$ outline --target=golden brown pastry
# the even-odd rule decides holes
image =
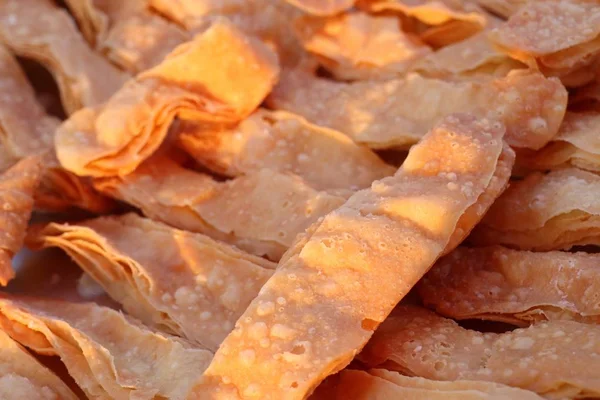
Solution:
[[[146,323],[168,333],[184,337],[214,352],[220,343],[232,329],[236,321],[272,274],[276,264],[243,252],[234,247],[213,240],[205,236],[175,229],[154,221],[140,217],[135,214],[127,214],[119,217],[103,217],[74,224],[61,224],[53,223],[31,233],[27,241],[29,246],[36,249],[56,246],[64,250],[117,301],[122,304],[126,311]],[[140,247],[139,240],[144,237],[144,246]]]
[[[416,377],[408,377],[395,372],[382,369],[371,369],[367,371],[353,370],[344,370],[328,379],[309,400],[365,400],[382,399],[441,400],[541,400],[544,399],[532,392],[491,382],[461,380],[452,382],[432,380]]]
[[[400,306],[379,328],[357,359],[372,367],[384,365],[388,369],[429,379],[450,381],[461,380],[482,380],[530,390],[550,399],[579,398],[596,398],[600,393],[600,383],[597,378],[597,368],[600,363],[600,326],[569,321],[542,322],[529,327],[503,333],[484,333],[460,327],[456,322],[416,306]]]
[[[71,303],[62,301],[2,295],[0,299],[0,325],[13,339],[37,353],[44,355],[58,355],[73,378],[89,398],[124,400],[132,399],[149,400],[160,398],[183,399],[187,389],[202,373],[212,358],[211,351],[193,347],[183,340],[149,330],[138,322],[117,311],[91,303]]]
[[[308,13],[322,16],[333,15],[348,9],[352,7],[355,1],[356,0],[284,0]]]
[[[440,314],[456,319],[482,319],[500,321],[523,326],[536,321],[561,319],[600,324],[600,306],[596,299],[600,289],[600,254],[574,253],[554,251],[539,253],[515,250],[499,246],[477,248],[458,248],[437,263],[418,285],[420,295],[425,305],[432,307]]]
[[[508,130],[506,139],[510,146],[539,149],[556,135],[566,110],[567,92],[556,78],[547,79],[539,73],[528,71],[513,71],[506,77],[493,80],[453,82],[411,74],[405,78],[379,82],[361,81],[349,83],[332,81],[316,77],[308,71],[299,68],[292,70],[284,70],[280,81],[267,100],[272,108],[285,110],[301,115],[312,123],[340,131],[359,143],[375,148],[407,147],[417,142],[442,118],[454,112],[465,112],[501,119]]]
[[[157,65],[173,48],[190,39],[190,35],[177,26],[154,14],[148,9],[147,0],[65,0],[68,6],[74,15],[78,22],[83,34],[96,50],[104,54],[113,62],[126,71],[136,73]]]
[[[108,99],[126,80],[127,76],[90,48],[81,36],[75,24],[66,11],[55,6],[51,0],[3,0],[0,4],[0,41],[18,56],[29,58],[45,66],[53,75],[58,85],[64,108],[69,115],[81,108],[99,105]]]
[[[176,117],[194,121],[231,123],[239,121],[254,111],[275,83],[279,70],[275,54],[257,39],[246,36],[225,19],[217,21],[191,41],[176,48],[157,66],[141,73],[127,83],[104,106],[83,109],[70,117],[58,130],[56,136],[56,149],[58,158],[65,169],[81,176],[105,176],[124,175],[131,172],[157,149],[166,137],[170,125]]]
[[[284,256],[274,274],[238,321],[234,330],[221,345],[209,367],[189,398],[301,399],[310,394],[323,379],[345,367],[369,339],[378,325],[447,248],[461,218],[488,188],[495,173],[503,145],[504,129],[501,124],[464,115],[456,115],[447,118],[412,149],[404,163],[395,175],[373,183],[371,188],[356,193],[343,205],[310,227]]]
[[[485,245],[500,244],[518,249],[539,251],[558,250],[566,250],[577,245],[600,245],[600,210],[596,195],[600,187],[600,176],[589,172],[573,168],[551,171],[546,175],[536,172],[526,176],[524,180],[513,182],[506,192],[495,202],[481,223],[472,234],[470,240],[477,245]]]
[[[38,400],[77,400],[78,398],[61,379],[56,376],[53,372],[41,364],[22,347],[8,336],[4,331],[0,330],[0,397],[5,400],[21,400],[25,399]]]
[[[224,182],[218,182],[211,176],[185,169],[167,158],[157,157],[143,164],[133,173],[121,178],[115,177],[94,180],[94,185],[100,192],[131,204],[141,209],[146,216],[178,228],[203,233],[214,238],[234,245],[250,253],[261,256],[265,255],[274,260],[279,260],[281,256],[292,244],[295,238],[318,219],[343,204],[350,192],[340,193],[315,190],[298,177],[288,173],[280,173],[265,169]]]
[[[285,112],[260,109],[233,128],[198,125],[183,129],[179,136],[181,146],[199,162],[216,173],[231,177],[256,173],[264,168],[278,172],[291,172],[303,178],[309,185],[318,190],[339,189],[361,189],[369,186],[373,181],[393,174],[396,169],[386,164],[372,151],[364,146],[358,145],[342,133],[312,124],[301,117]]]

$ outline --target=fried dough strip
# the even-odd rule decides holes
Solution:
[[[493,80],[452,82],[409,74],[406,78],[380,82],[362,81],[349,83],[332,81],[316,77],[303,69],[298,68],[293,70],[284,70],[281,80],[267,100],[272,108],[286,110],[300,115],[313,123],[345,133],[355,141],[376,148],[406,147],[415,143],[438,122],[447,115],[457,112],[466,112],[500,119],[507,127],[507,141],[511,146],[538,149],[555,136],[566,110],[567,91],[556,78],[547,79],[537,72],[514,71],[504,78]]]
[[[23,348],[8,336],[4,331],[0,330],[0,397],[5,400],[39,399],[44,400],[62,399],[67,400],[77,400],[78,398],[61,379],[56,376],[53,372],[41,364]]]
[[[402,31],[400,23],[397,18],[390,16],[373,16],[360,12],[351,12],[327,18],[306,16],[295,21],[294,27],[305,49],[316,56],[322,65],[338,79],[343,80],[388,79],[404,75],[417,60],[431,53],[431,49],[420,41],[416,36]]]
[[[250,253],[276,260],[290,247],[296,237],[319,218],[343,204],[347,195],[314,190],[301,179],[293,175],[279,173],[264,169],[252,174],[224,182],[217,182],[210,176],[185,169],[165,158],[156,158],[144,163],[133,173],[122,178],[115,177],[95,180],[94,187],[101,192],[140,208],[146,216],[185,230],[203,233],[214,238],[234,245]]]
[[[190,35],[175,25],[151,13],[148,9],[146,0],[94,0],[66,0],[67,5],[73,13],[79,24],[86,39],[100,52],[107,55],[110,60],[122,68],[130,72],[136,73],[152,67],[160,63],[171,50],[180,44],[190,39]]]
[[[553,171],[546,175],[536,172],[526,176],[524,180],[513,183],[509,188],[494,204],[469,239],[477,245],[499,244],[524,250],[544,251],[553,250],[566,250],[577,245],[600,245],[600,206],[597,200],[597,195],[600,188],[600,177],[592,173],[572,168]]]
[[[338,14],[352,7],[356,0],[284,0],[291,4],[292,4],[307,13],[319,16],[325,16]]]
[[[493,13],[506,19],[513,15],[524,5],[532,1],[530,0],[475,0],[477,4]]]
[[[91,188],[90,184],[61,168],[54,155],[53,148],[54,131],[59,125],[58,119],[48,116],[36,99],[34,91],[16,60],[4,47],[0,44],[0,85],[7,94],[0,97],[0,171],[4,171],[21,159],[31,156],[47,153],[43,158],[44,170],[41,182],[35,193],[35,207],[39,209],[58,211],[76,207],[96,212],[108,211],[113,205],[110,200],[101,196]]]
[[[3,0],[0,4],[0,40],[18,56],[29,58],[43,65],[52,73],[58,85],[63,105],[67,113],[71,114],[83,107],[99,105],[105,101],[122,86],[127,77],[101,56],[90,49],[67,12],[57,7],[49,0]]]
[[[393,174],[396,170],[382,161],[376,154],[366,147],[356,144],[343,133],[311,124],[303,118],[286,112],[261,109],[233,128],[220,128],[212,126],[197,126],[190,130],[185,130],[179,137],[182,147],[198,161],[210,169],[220,174],[231,177],[255,173],[264,168],[280,172],[291,172],[303,178],[306,182],[317,190],[338,189],[361,189],[369,186],[373,181]]]
[[[233,247],[213,240],[203,235],[178,230],[133,214],[117,217],[104,217],[75,224],[61,224],[53,223],[29,235],[27,242],[30,247],[37,249],[51,247],[58,247],[64,250],[116,300],[122,304],[127,312],[147,324],[169,333],[184,337],[214,351],[233,328],[235,322],[271,275],[277,265],[258,257],[252,256]],[[144,237],[146,245],[140,249],[139,237]]]
[[[278,67],[275,54],[258,40],[246,36],[225,20],[221,18],[191,41],[176,48],[157,66],[138,75],[121,89],[102,107],[83,109],[76,113],[59,128],[56,135],[57,156],[63,166],[77,175],[102,176],[124,175],[131,172],[155,151],[163,141],[173,120],[177,116],[185,120],[232,123],[243,119],[255,109],[271,89],[278,77]]]
[[[371,13],[380,13],[380,12],[397,14],[405,18],[413,18],[425,25],[425,29],[421,29],[420,35],[422,40],[435,47],[442,47],[465,39],[482,30],[487,25],[487,18],[483,11],[473,2],[457,0],[357,0],[357,7]]]
[[[296,64],[304,55],[302,47],[290,27],[291,22],[303,13],[300,10],[282,0],[254,0],[250,1],[230,0],[148,0],[149,4],[163,15],[180,25],[190,32],[202,31],[207,22],[219,17],[226,17],[241,30],[247,34],[256,36],[273,46],[277,51],[281,63],[290,67]],[[319,0],[320,4],[325,0]]]
[[[596,2],[567,0],[565,1],[550,0],[546,1],[529,1],[516,12],[508,21],[491,32],[490,39],[500,48],[512,57],[541,70],[547,75],[561,77],[566,84],[572,86],[580,86],[594,79],[593,74],[587,74],[582,78],[575,80],[573,84],[569,84],[569,76],[593,64],[600,54],[600,7]]]
[[[421,308],[410,306],[400,306],[379,328],[358,358],[370,367],[385,365],[389,369],[430,379],[451,381],[458,380],[481,380],[499,383],[532,391],[550,399],[597,397],[600,393],[600,382],[597,378],[597,369],[600,364],[600,326],[568,321],[541,322],[532,326],[500,334],[479,332],[462,328],[453,321]]]
[[[40,157],[27,157],[19,162],[0,175],[0,202],[1,206],[0,219],[0,285],[4,286],[15,276],[11,263],[12,257],[21,249],[29,220],[34,204],[34,193],[39,184],[43,171]]]
[[[189,398],[302,399],[312,392],[321,380],[346,366],[392,309],[446,249],[462,215],[476,202],[490,184],[503,146],[501,125],[463,115],[449,117],[412,149],[403,165],[394,176],[373,183],[371,189],[356,192],[346,203],[317,222],[286,254],[275,273],[239,320],[234,330],[221,345],[213,361]],[[262,336],[254,334],[258,327],[264,327]],[[267,339],[262,347],[260,339]]]
[[[536,321],[561,319],[572,320],[587,323],[600,323],[600,308],[595,297],[600,290],[600,254],[570,253],[554,251],[541,253],[513,250],[498,246],[478,248],[459,248],[436,264],[419,284],[419,293],[424,303],[443,315],[456,319],[470,319],[474,318],[501,321],[524,326]]]
[[[309,400],[359,400],[390,399],[431,400],[541,400],[544,399],[532,392],[499,384],[481,381],[468,381],[464,380],[451,382],[430,380],[424,378],[403,376],[398,373],[381,369],[372,369],[368,371],[344,370],[327,380]]]
[[[567,112],[558,134],[548,145],[536,153],[523,156],[522,163],[529,168],[543,170],[567,167],[575,167],[595,172],[600,172],[600,113],[594,112],[581,113]]]
[[[4,294],[0,299],[0,326],[15,340],[37,353],[47,355],[58,355],[76,382],[90,398],[115,399],[155,399],[159,398],[182,399],[187,388],[204,371],[213,355],[207,350],[194,348],[182,340],[152,331],[135,321],[114,310],[91,303],[72,303],[54,300],[19,297],[8,297]]]

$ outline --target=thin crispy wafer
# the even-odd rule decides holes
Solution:
[[[130,72],[136,73],[157,65],[176,46],[190,39],[190,35],[175,25],[152,13],[148,9],[146,0],[128,0],[124,2],[120,0],[66,0],[67,4],[77,20],[86,39],[100,52],[104,54],[113,62],[122,68]]]
[[[261,109],[233,128],[198,125],[185,130],[179,136],[182,147],[198,161],[215,172],[227,176],[236,176],[255,173],[264,168],[282,172],[291,172],[303,178],[310,185],[318,190],[337,189],[361,189],[370,185],[373,181],[393,174],[396,169],[386,164],[373,152],[364,146],[358,145],[342,133],[312,124],[301,117],[286,112]]]
[[[523,164],[530,168],[544,170],[553,169],[571,166],[595,172],[600,172],[600,112],[588,112],[582,113],[568,112],[556,137],[544,148],[537,152],[523,157]]]
[[[37,399],[42,400],[77,400],[78,398],[61,379],[56,376],[53,372],[41,364],[23,348],[8,336],[4,331],[0,330],[0,398],[7,400],[18,400],[29,399],[33,400]]]
[[[284,0],[310,14],[321,16],[334,15],[351,8],[356,0]]]
[[[101,192],[139,207],[148,217],[185,230],[204,233],[214,238],[234,245],[253,254],[266,255],[271,259],[278,260],[294,241],[295,237],[319,218],[343,204],[347,196],[343,193],[330,193],[313,189],[298,177],[265,169],[225,182],[217,182],[210,176],[185,169],[165,158],[156,158],[144,163],[133,173],[122,178],[115,177],[95,180],[94,186]]]
[[[234,247],[213,240],[203,235],[186,232],[131,214],[117,217],[103,217],[74,224],[62,224],[52,223],[30,234],[27,241],[29,246],[35,248],[58,247],[64,250],[116,300],[122,304],[127,312],[148,324],[169,333],[184,337],[214,351],[233,328],[235,322],[271,275],[277,265],[264,259],[247,254]],[[139,237],[144,237],[145,246],[139,247]]]
[[[83,107],[98,105],[107,100],[125,81],[127,77],[101,56],[90,49],[67,12],[57,7],[49,0],[5,0],[0,3],[0,40],[19,56],[32,59],[45,66],[53,75],[59,87],[62,102],[65,110],[70,114]]]
[[[568,85],[570,81],[578,86],[594,78],[591,74],[586,78],[573,79],[573,73],[594,63],[600,54],[600,6],[594,1],[566,1],[550,0],[548,1],[530,1],[516,12],[508,21],[491,32],[490,37],[493,42],[511,56],[532,66],[540,69],[547,74],[560,77],[571,77],[563,82]]]
[[[357,0],[357,7],[369,12],[383,12],[399,14],[404,17],[413,18],[426,25],[426,29],[421,29],[420,36],[427,43],[437,47],[442,47],[465,39],[483,29],[486,25],[486,16],[480,8],[472,2],[457,0]]]
[[[565,113],[567,101],[567,91],[556,78],[547,79],[537,72],[513,71],[506,77],[494,80],[453,82],[410,74],[404,79],[398,79],[381,82],[361,81],[349,83],[332,81],[316,77],[304,69],[299,69],[285,70],[279,83],[268,98],[268,104],[274,108],[286,110],[303,116],[313,123],[343,132],[359,143],[366,144],[373,148],[405,147],[414,144],[443,117],[455,112],[467,112],[491,116],[504,122],[507,128],[507,141],[511,146],[539,149],[555,136]]]
[[[442,48],[430,54],[415,62],[411,69],[425,76],[449,79],[465,78],[469,79],[493,76],[501,77],[506,75],[513,69],[523,68],[524,65],[496,49],[489,40],[487,31],[483,31],[469,38]]]
[[[532,326],[504,333],[482,333],[460,327],[456,322],[416,306],[400,306],[377,330],[358,358],[368,366],[373,367],[384,365],[389,369],[430,379],[451,381],[464,379],[489,381],[529,390],[551,399],[596,397],[600,395],[600,382],[597,378],[597,368],[600,364],[600,326],[569,321],[541,322]]]
[[[198,35],[191,41],[176,48],[157,66],[140,74],[121,89],[102,107],[83,109],[76,113],[59,128],[56,135],[57,156],[64,167],[78,175],[102,176],[123,175],[131,172],[157,149],[163,141],[174,118],[178,116],[185,120],[220,122],[236,122],[247,116],[257,107],[273,86],[278,76],[278,68],[276,56],[270,49],[256,39],[246,36],[226,20],[222,19],[212,24],[206,31]]]
[[[344,370],[327,380],[310,399],[315,400],[367,400],[382,399],[439,400],[542,400],[543,398],[532,392],[499,384],[482,381],[471,381],[463,380],[450,382],[432,380],[416,377],[408,377],[395,372],[382,369],[372,369],[368,371]]]
[[[424,303],[443,315],[456,319],[469,319],[473,318],[500,321],[522,326],[540,320],[565,319],[588,323],[600,323],[600,307],[597,298],[600,288],[600,255],[596,254],[560,252],[556,251],[537,253],[526,251],[513,250],[498,246],[476,248],[459,248],[438,262],[423,279],[419,285],[419,293]]]
[[[423,43],[414,35],[402,31],[400,21],[394,16],[374,16],[361,12],[350,12],[327,18],[308,16],[302,17],[295,21],[294,27],[305,49],[316,56],[322,65],[338,79],[343,80],[384,79],[403,75],[419,59],[430,53],[431,49]]]
[[[555,250],[565,250],[577,245],[600,245],[600,205],[597,200],[597,194],[600,189],[600,176],[589,172],[573,168],[552,171],[546,175],[536,172],[530,174],[521,181],[514,182],[493,205],[481,223],[472,234],[470,240],[474,243],[480,245],[500,244],[519,249],[540,251]]]
[[[346,366],[365,343],[395,305],[423,275],[446,248],[461,217],[478,199],[491,183],[503,145],[503,127],[465,115],[457,115],[448,118],[412,149],[403,165],[394,176],[373,183],[371,189],[357,192],[343,205],[309,228],[308,233],[299,239],[281,261],[275,273],[239,320],[234,330],[221,345],[209,367],[189,398],[209,398],[213,395],[224,398],[301,399],[310,394],[321,380]],[[262,335],[254,334],[259,327]]]
[[[0,175],[0,202],[1,206],[0,219],[0,285],[4,286],[15,276],[11,263],[12,258],[22,247],[26,229],[34,204],[34,192],[39,184],[43,171],[40,157],[35,156],[23,159]]]
[[[254,0],[250,1],[230,0],[148,0],[150,5],[168,18],[174,21],[191,32],[202,30],[208,21],[223,16],[227,18],[245,33],[258,37],[276,49],[282,65],[293,66],[304,56],[304,51],[289,24],[303,13],[295,7],[281,0]]]
[[[212,358],[211,351],[193,347],[184,340],[154,332],[117,311],[91,303],[73,303],[62,301],[2,295],[0,299],[0,326],[15,340],[37,353],[45,355],[58,355],[74,379],[88,397],[112,399],[185,399],[184,394],[191,383],[200,376]]]

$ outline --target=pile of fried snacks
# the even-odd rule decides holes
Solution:
[[[600,398],[600,1],[589,0],[0,0],[0,398],[10,400],[112,399],[121,400],[556,400]]]

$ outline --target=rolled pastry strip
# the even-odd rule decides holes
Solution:
[[[562,168],[571,166],[595,172],[600,172],[600,132],[599,128],[600,120],[600,112],[567,112],[564,120],[557,135],[543,148],[535,153],[524,155],[520,163],[529,168],[543,170]]]
[[[33,248],[59,247],[64,250],[117,301],[122,304],[127,312],[147,324],[169,333],[184,337],[213,351],[233,328],[235,322],[271,275],[276,265],[264,259],[247,254],[234,247],[213,240],[203,235],[178,230],[133,214],[128,214],[118,217],[103,217],[74,224],[63,224],[53,223],[30,233],[26,243]],[[144,237],[145,246],[140,249],[139,238]]]
[[[84,107],[89,107],[101,104],[120,88],[127,78],[126,74],[121,72],[104,58],[91,49],[80,34],[75,24],[66,11],[61,9],[50,0],[5,0],[0,3],[0,41],[18,56],[29,58],[45,66],[53,75],[58,85],[64,108],[69,115]]]
[[[600,54],[600,5],[595,2],[584,2],[572,0],[562,1],[527,1],[506,23],[501,25],[491,32],[490,39],[500,48],[512,57],[542,71],[547,75],[560,77],[566,86],[580,86],[595,79],[595,68],[586,69],[594,64]]]
[[[56,136],[56,148],[58,159],[66,169],[78,175],[101,176],[124,175],[131,172],[157,149],[163,141],[172,122],[177,116],[185,120],[232,123],[243,119],[256,108],[271,89],[277,78],[279,70],[275,54],[258,40],[244,35],[230,23],[223,19],[215,22],[206,30],[191,41],[176,48],[157,66],[139,74],[122,88],[103,106],[83,109],[70,117],[58,130]]]
[[[501,120],[507,127],[507,142],[514,147],[537,149],[542,147],[555,136],[566,111],[567,91],[556,78],[546,78],[538,72],[528,71],[513,71],[503,78],[469,81],[450,81],[424,77],[414,73],[408,74],[405,78],[382,81],[337,82],[317,77],[301,67],[291,70],[284,70],[280,81],[267,100],[272,108],[286,110],[302,116],[312,123],[343,132],[355,141],[373,148],[384,148],[407,147],[417,142],[438,122],[444,117],[455,112],[473,113],[479,116],[489,116]]]
[[[21,346],[7,335],[4,331],[0,330],[0,398],[7,400],[38,399],[46,399],[50,400],[54,399],[75,400],[79,398],[65,383],[50,370],[40,363]]]
[[[473,2],[466,2],[458,0],[357,0],[357,6],[361,9],[371,13],[377,13],[382,12],[399,16],[405,20],[413,19],[420,22],[422,26],[413,23],[415,31],[419,32],[422,40],[435,47],[442,47],[465,39],[482,30],[487,25],[487,15]]]
[[[100,192],[131,204],[141,209],[146,216],[184,230],[203,233],[216,239],[232,244],[255,255],[265,255],[274,260],[279,260],[281,256],[292,244],[295,238],[318,219],[343,204],[347,197],[346,193],[333,193],[315,190],[298,177],[265,169],[226,182],[218,182],[211,176],[185,169],[169,159],[156,157],[143,164],[132,174],[120,178],[116,177],[95,180],[94,185]]]
[[[438,400],[542,400],[543,398],[532,392],[495,383],[482,381],[459,380],[450,382],[433,380],[417,377],[408,377],[395,372],[382,369],[372,369],[368,371],[350,370],[344,370],[325,381],[310,399],[315,400],[361,400],[386,399]]]
[[[212,353],[206,349],[195,348],[181,339],[154,332],[117,311],[91,303],[71,303],[62,301],[1,295],[0,300],[0,326],[15,340],[36,353],[59,356],[70,374],[89,398],[128,399],[132,398],[152,400],[157,398],[184,399],[185,392],[202,373],[212,358]]]
[[[326,18],[307,16],[297,19],[294,24],[295,30],[305,49],[316,56],[321,64],[338,79],[345,80],[389,79],[405,74],[414,63],[421,58],[431,53],[431,49],[426,45],[415,35],[403,31],[400,23],[395,16],[374,16],[361,12],[350,12]]]
[[[274,171],[294,173],[302,178],[311,186],[318,190],[339,189],[361,189],[369,186],[373,181],[393,174],[396,169],[386,164],[371,150],[355,143],[345,135],[339,132],[312,124],[301,117],[281,111],[272,111],[262,108],[233,128],[198,125],[183,129],[179,136],[181,146],[199,162],[216,173],[231,177],[255,173],[264,168]]]
[[[221,345],[213,361],[188,398],[302,399],[309,395],[323,379],[345,367],[362,348],[382,321],[447,248],[462,217],[478,200],[490,185],[503,149],[503,128],[501,124],[464,115],[449,116],[411,150],[405,162],[395,175],[373,183],[371,188],[355,193],[346,203],[311,226],[284,256],[274,274],[238,321],[234,330]]]
[[[546,175],[537,172],[531,173],[522,180],[514,182],[494,204],[470,237],[471,242],[477,245],[488,245],[499,244],[523,250],[545,251],[554,250],[567,250],[576,245],[600,245],[600,206],[597,201],[597,193],[600,188],[600,177],[593,173],[573,168],[552,171]]]
[[[65,0],[77,20],[83,34],[93,47],[123,69],[132,73],[136,73],[157,65],[176,46],[190,39],[190,35],[175,25],[150,12],[146,0],[129,0],[125,2],[118,0]]]
[[[447,319],[425,309],[412,306],[400,306],[379,328],[358,358],[370,367],[384,365],[388,369],[429,379],[450,381],[461,380],[480,380],[499,383],[532,391],[551,399],[598,397],[600,390],[600,383],[597,378],[597,368],[600,364],[600,326],[569,321],[540,322],[527,328],[522,328],[504,333],[483,333],[462,328],[454,320]]]
[[[41,180],[43,169],[41,162],[41,157],[33,156],[22,160],[0,175],[0,204],[2,204],[0,212],[0,285],[5,286],[15,275],[11,261],[13,257],[22,247],[27,227],[34,205],[34,194]]]
[[[482,319],[498,321],[524,326],[536,321],[562,319],[596,324],[600,322],[600,306],[595,299],[600,288],[600,254],[572,253],[554,251],[539,253],[515,250],[499,246],[477,248],[458,248],[437,263],[422,280],[418,286],[420,295],[425,305],[432,307],[440,314],[456,319]]]

